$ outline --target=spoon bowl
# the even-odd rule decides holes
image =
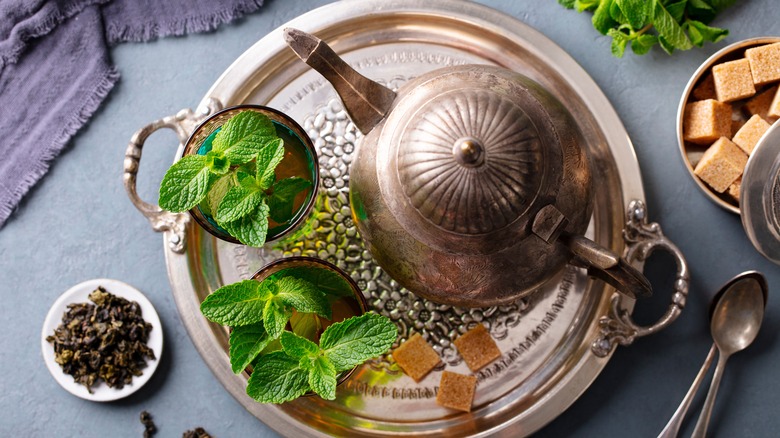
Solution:
[[[750,275],[740,276],[738,281],[733,281],[715,305],[711,319],[711,331],[714,341],[722,354],[732,354],[744,349],[754,341],[757,335],[763,319],[767,293],[765,279],[760,274],[752,273]]]
[[[723,293],[717,301],[711,315],[710,329],[715,344],[719,352],[719,356],[712,382],[707,395],[703,408],[692,435],[693,438],[704,438],[706,433],[717,393],[728,358],[733,354],[746,348],[755,340],[763,320],[767,297],[767,284],[763,275],[757,272],[747,272],[731,280],[723,289]]]

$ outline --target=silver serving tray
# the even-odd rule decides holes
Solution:
[[[570,406],[604,368],[618,342],[626,346],[636,338],[661,329],[677,317],[684,306],[688,287],[687,267],[677,248],[663,237],[658,224],[647,224],[640,170],[630,140],[618,116],[596,84],[573,59],[546,37],[516,19],[483,6],[455,0],[367,0],[332,3],[290,21],[255,44],[229,67],[206,94],[197,111],[185,110],[140,129],[130,142],[125,159],[125,184],[132,201],[150,220],[155,230],[165,231],[164,247],[172,290],[183,322],[199,352],[222,384],[251,413],[284,436],[474,435],[526,436],[542,427]],[[629,318],[635,302],[621,297],[602,282],[589,279],[584,270],[570,266],[532,295],[507,306],[465,310],[422,300],[401,288],[377,266],[363,246],[352,222],[348,199],[349,165],[360,137],[330,86],[286,48],[281,30],[288,25],[320,36],[364,75],[394,87],[421,73],[452,64],[477,63],[497,65],[523,73],[546,87],[576,116],[586,139],[597,185],[593,216],[587,236],[623,255],[638,268],[656,247],[673,252],[678,264],[675,292],[667,314],[653,327],[639,327]],[[368,362],[340,387],[335,402],[308,396],[280,406],[258,404],[245,394],[246,376],[232,374],[228,358],[228,336],[225,328],[209,323],[199,312],[200,301],[219,286],[248,277],[267,262],[290,255],[309,255],[329,260],[349,272],[362,288],[371,308],[397,322],[401,340],[420,331],[442,357],[443,364],[418,384],[401,372],[389,356]],[[144,140],[157,129],[172,128],[181,140],[176,159],[182,155],[183,144],[196,124],[218,109],[242,103],[264,104],[279,109],[297,120],[315,141],[321,165],[321,196],[308,237],[279,246],[256,249],[219,241],[192,223],[187,214],[173,214],[140,200],[134,188]],[[478,323],[486,324],[504,356],[477,373],[478,385],[471,414],[444,409],[434,402],[442,370],[469,373],[450,341]]]

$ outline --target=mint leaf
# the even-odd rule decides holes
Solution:
[[[325,268],[298,267],[296,268],[288,268],[280,271],[274,275],[281,277],[287,276],[305,280],[312,284],[318,290],[325,294],[340,297],[352,297],[354,293],[350,283],[337,273]]]
[[[248,214],[235,222],[219,223],[231,235],[237,239],[242,243],[249,246],[260,247],[264,245],[267,234],[268,226],[268,216],[269,208],[263,201],[258,207]]]
[[[263,326],[262,322],[252,324],[243,326],[234,327],[229,338],[229,354],[232,371],[236,374],[241,373],[266,347],[269,343],[271,339]]]
[[[320,350],[317,344],[309,340],[288,331],[284,331],[281,335],[280,340],[285,353],[291,357],[298,359],[305,357],[312,357],[317,356]]]
[[[619,5],[619,2],[613,1],[610,6],[609,11],[611,18],[618,23],[622,25],[628,25],[629,21],[624,14]]]
[[[229,119],[215,137],[212,150],[216,152],[223,152],[225,157],[233,164],[242,164],[253,160],[264,146],[270,142],[278,139],[274,125],[268,117],[260,113],[252,111],[243,111]]]
[[[283,352],[275,352],[261,356],[256,360],[253,372],[248,381],[246,393],[255,400],[262,403],[281,403],[292,400],[304,394],[309,390],[308,373],[299,366],[299,361],[288,356]]]
[[[231,172],[220,177],[212,184],[205,201],[207,208],[203,208],[203,203],[201,203],[201,207],[204,211],[204,212],[213,217],[218,209],[220,203],[229,189],[235,185],[235,172]]]
[[[252,280],[246,280],[223,286],[213,292],[205,298],[200,307],[201,312],[208,320],[222,325],[239,326],[260,322],[263,318],[263,310],[265,303],[271,296],[267,289],[261,288],[259,282]]]
[[[616,25],[616,23],[609,14],[611,4],[615,0],[601,0],[592,17],[593,27],[601,33],[606,35],[610,28]]]
[[[305,280],[292,277],[281,277],[276,282],[278,290],[276,298],[287,306],[294,307],[298,312],[315,313],[327,319],[331,319],[332,315],[332,309],[325,295],[321,292],[311,283]]]
[[[334,400],[336,396],[336,387],[337,385],[336,370],[333,363],[326,357],[322,356],[318,356],[311,362],[311,366],[309,370],[308,381],[309,385],[314,392],[324,399],[329,400]]]
[[[623,56],[625,49],[629,39],[627,35],[616,29],[609,29],[608,35],[612,37],[611,48],[612,55],[619,58]]]
[[[331,361],[337,371],[343,371],[351,368],[371,358],[381,355],[388,351],[397,337],[397,328],[388,318],[374,313],[367,313],[360,316],[352,317],[343,321],[329,326],[323,333],[320,340],[320,347]]]
[[[689,0],[686,7],[687,16],[692,19],[700,21],[706,24],[712,21],[716,17],[716,12],[708,2],[704,0]]]
[[[264,193],[260,191],[247,188],[240,185],[230,188],[224,196],[217,209],[215,218],[218,223],[224,223],[236,221],[248,215],[255,210],[265,197]]]
[[[705,41],[713,42],[717,42],[724,38],[728,35],[728,30],[709,26],[699,21],[687,19],[685,24],[687,25],[689,35],[693,44],[699,47],[702,47]]]
[[[738,0],[709,0],[710,4],[718,14],[728,7],[734,4]]]
[[[316,339],[322,327],[319,317],[312,313],[303,313],[294,311],[289,321],[293,333],[307,339]]]
[[[575,0],[558,0],[559,4],[560,4],[565,7],[565,8],[570,9],[574,8]]]
[[[173,212],[184,212],[196,206],[207,195],[209,179],[209,170],[206,157],[198,155],[189,155],[183,157],[170,167],[162,179],[158,203],[161,208]]]
[[[270,188],[275,178],[275,170],[279,163],[283,160],[285,152],[282,139],[278,139],[269,143],[257,153],[256,164],[256,169],[257,173],[256,178],[260,186],[264,190]]]
[[[573,5],[577,12],[582,12],[586,10],[592,10],[597,8],[601,0],[575,0]]]
[[[227,158],[221,152],[209,151],[205,156],[207,160],[207,164],[211,172],[217,175],[223,175],[227,173],[230,169],[231,164]]]
[[[686,5],[688,0],[681,0],[674,3],[665,2],[665,7],[668,12],[677,23],[681,23],[684,15]]]
[[[654,24],[659,34],[659,41],[662,47],[667,53],[671,54],[674,48],[684,50],[692,48],[692,44],[684,32],[682,28],[670,13],[660,2],[656,2]],[[669,5],[671,7],[684,2],[679,2],[674,5]]]
[[[284,223],[292,219],[294,215],[293,209],[295,197],[301,192],[312,186],[310,181],[297,177],[290,177],[278,181],[273,185],[271,194],[268,201],[271,213],[271,218],[278,223]]]
[[[634,53],[638,55],[641,55],[646,53],[650,50],[652,46],[658,43],[658,39],[655,35],[644,34],[631,41],[631,48]]]
[[[644,26],[648,18],[648,11],[646,5],[649,0],[615,0],[615,2],[625,17],[630,25],[636,29],[638,29]]]
[[[279,338],[284,331],[284,329],[292,314],[292,310],[279,301],[275,298],[268,300],[265,304],[263,311],[263,322],[266,330],[273,340],[274,339]]]

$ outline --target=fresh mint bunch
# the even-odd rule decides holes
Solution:
[[[311,390],[327,400],[334,400],[338,373],[353,368],[369,359],[386,353],[397,338],[397,327],[387,318],[374,313],[366,313],[329,326],[322,334],[319,345],[291,332],[285,331],[281,337],[282,350],[261,356],[255,361],[253,371],[247,386],[247,394],[261,403],[280,403],[294,399]]]
[[[246,280],[221,287],[208,296],[201,304],[201,313],[211,321],[232,327],[229,342],[229,355],[233,372],[239,374],[251,364],[253,369],[246,392],[255,399],[264,403],[280,403],[294,399],[310,390],[327,399],[334,399],[338,373],[352,368],[368,359],[386,353],[397,337],[397,328],[388,318],[375,314],[366,314],[333,324],[323,331],[320,318],[332,319],[331,301],[351,295],[353,291],[349,283],[336,273],[323,268],[301,267],[281,270],[261,282]],[[288,322],[293,331],[284,330]],[[320,332],[319,344],[314,342]]]
[[[164,209],[175,212],[183,212],[198,206],[231,235],[246,245],[261,246],[265,243],[269,217],[280,223],[290,220],[293,215],[294,198],[297,194],[311,186],[310,182],[296,176],[275,181],[275,170],[284,157],[285,151],[282,139],[278,137],[272,121],[265,115],[252,111],[242,111],[227,121],[213,139],[212,150],[203,155],[188,155],[172,165],[163,178],[160,190],[159,205]]]
[[[717,42],[728,35],[728,30],[714,27],[708,25],[718,14],[738,0],[558,0],[560,4],[569,9],[575,9],[579,12],[593,11],[592,24],[600,33],[612,37],[611,51],[614,56],[622,57],[628,44],[636,55],[646,54],[655,44],[659,44],[669,55],[675,50],[688,50],[694,46],[702,47],[705,41]]]

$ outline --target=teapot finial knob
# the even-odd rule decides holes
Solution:
[[[463,137],[455,141],[453,148],[453,155],[455,159],[461,166],[468,167],[477,167],[483,164],[485,159],[485,149],[478,139],[471,137]]]

